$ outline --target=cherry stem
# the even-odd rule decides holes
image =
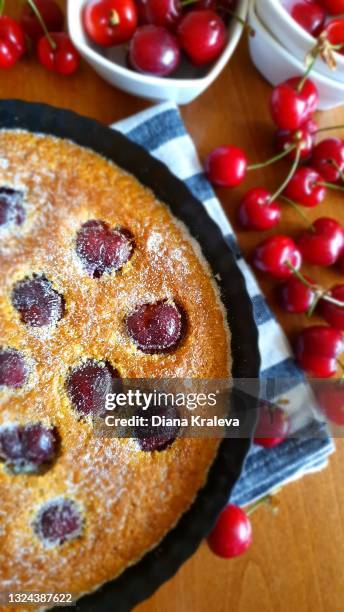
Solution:
[[[317,59],[317,55],[318,57],[317,53],[312,59],[309,64],[307,69],[305,73],[298,84],[297,88],[297,92],[300,93],[301,93],[307,79],[312,70]]]
[[[299,215],[302,218],[306,225],[307,229],[314,231],[315,231],[313,225],[309,223],[309,220],[307,216],[295,202],[285,196],[281,195],[283,196],[280,196],[280,199],[289,204]]]
[[[55,42],[49,32],[42,16],[34,1],[35,0],[26,0],[26,1],[35,15],[41,26],[49,43],[53,50],[56,50],[57,46]]]
[[[289,260],[284,263],[303,284],[314,292],[315,296],[315,305],[312,304],[309,312],[312,314],[316,305],[320,299],[322,299],[339,307],[344,309],[344,302],[332,297],[328,292],[318,285],[316,285],[308,281],[304,275],[298,270],[294,266]]]
[[[267,505],[274,514],[278,511],[278,503],[275,497],[276,495],[280,490],[281,489],[278,489],[271,494],[267,495],[262,498],[261,498],[249,506],[247,510],[245,510],[247,516],[251,516],[259,507],[263,505]]]
[[[263,168],[273,164],[279,161],[288,155],[289,153],[297,148],[297,145],[291,145],[291,146],[287,148],[283,151],[275,156],[264,162],[259,163],[250,165],[247,168],[248,171],[253,170],[255,170]]]
[[[110,12],[109,21],[110,26],[115,26],[120,24],[120,20],[119,13],[114,9],[113,8]]]
[[[344,185],[343,187],[329,182],[323,181],[322,182],[314,183],[318,186],[322,187],[326,187],[333,190],[338,191],[344,191]]]
[[[313,132],[316,134],[327,131],[335,130],[344,129],[344,125],[340,125],[336,126],[326,126],[319,128]]]
[[[278,190],[274,193],[270,199],[270,203],[276,200],[283,192],[294,175],[298,167],[300,161],[301,155],[301,150],[302,146],[303,145],[299,144],[296,149],[296,154],[291,168],[286,178],[281,185]]]
[[[0,0],[0,15],[1,17],[4,11],[5,5],[5,0]]]

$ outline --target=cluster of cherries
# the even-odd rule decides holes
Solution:
[[[313,117],[318,101],[318,91],[307,73],[303,78],[294,77],[274,88],[270,101],[271,115],[277,127],[275,134],[276,155],[265,163],[249,166],[244,151],[234,146],[222,146],[210,153],[205,162],[206,172],[213,185],[232,188],[242,183],[248,171],[263,167],[284,158],[290,159],[291,168],[287,178],[274,194],[261,187],[251,189],[243,196],[237,211],[238,224],[245,230],[266,231],[278,225],[282,215],[282,202],[289,204],[300,213],[308,228],[300,233],[296,241],[287,235],[276,234],[267,238],[256,247],[253,256],[253,264],[259,270],[283,282],[276,287],[280,304],[288,313],[319,313],[329,325],[311,325],[300,332],[295,343],[295,352],[299,365],[313,378],[332,378],[343,366],[338,359],[344,351],[344,284],[339,284],[326,291],[313,280],[300,271],[302,261],[319,266],[335,266],[344,274],[344,226],[333,218],[320,217],[310,225],[303,210],[321,205],[329,189],[344,192],[344,139],[337,137],[326,138],[315,144],[316,136],[326,129],[319,129]],[[231,504],[224,510],[208,540],[210,548],[220,557],[232,557],[244,553],[252,542],[252,530],[248,514]],[[260,400],[258,425],[255,434],[255,443],[271,449],[282,443],[290,433],[290,418],[280,406]],[[328,419],[340,425],[344,424],[343,406],[344,388],[342,381],[336,380],[327,386],[314,387],[320,407]]]
[[[344,19],[342,15],[344,14],[344,0],[282,0],[283,4],[295,21],[310,34],[316,38],[324,31],[329,42],[335,45],[342,44],[344,37]],[[342,48],[340,52],[344,52]]]
[[[275,137],[279,154],[264,164],[248,166],[245,152],[233,146],[221,147],[211,152],[206,161],[206,168],[209,178],[215,186],[234,187],[242,182],[247,172],[285,157],[291,158],[292,167],[282,186],[273,194],[262,188],[254,188],[244,195],[238,209],[238,222],[245,230],[268,230],[278,225],[282,214],[281,200],[300,210],[299,206],[309,208],[318,207],[326,196],[328,189],[344,191],[344,141],[338,137],[327,138],[315,145],[315,135],[320,132],[313,118],[313,114],[317,106],[318,94],[316,87],[310,79],[295,77],[275,87],[271,96],[271,114],[278,128]],[[328,378],[336,374],[338,367],[338,358],[344,349],[344,284],[338,285],[326,291],[300,272],[302,261],[319,266],[337,265],[340,270],[344,270],[344,228],[337,220],[327,217],[320,217],[299,235],[295,242],[290,236],[278,234],[267,238],[256,247],[253,257],[253,262],[256,268],[283,282],[278,288],[280,303],[288,312],[302,313],[313,312],[316,308],[330,326],[311,326],[301,332],[296,343],[296,356],[301,366],[313,377]]]
[[[48,70],[63,75],[73,74],[79,66],[80,60],[78,53],[64,29],[65,18],[63,12],[55,0],[25,0],[19,21],[4,14],[5,0],[1,0],[0,5],[0,68],[5,69],[10,68],[18,62],[30,48],[36,52],[39,62]]]
[[[167,76],[176,70],[181,61],[183,52],[194,66],[204,66],[215,60],[222,52],[227,41],[227,33],[226,22],[235,9],[236,0],[89,0],[84,7],[82,17],[84,29],[91,41],[102,47],[111,47],[129,42],[128,65],[138,72],[160,76]]]

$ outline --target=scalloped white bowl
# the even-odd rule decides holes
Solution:
[[[316,39],[301,27],[291,16],[282,4],[280,0],[255,0],[256,4],[256,13],[264,25],[277,40],[297,59],[304,62],[307,55],[316,43]],[[315,66],[315,70],[328,78],[344,82],[344,55],[335,52],[337,64],[336,70],[331,70],[323,60],[319,58],[316,62]]]
[[[82,9],[87,0],[68,0],[68,27],[72,41],[82,56],[94,69],[97,73],[112,85],[137,96],[157,101],[170,100],[180,104],[187,104],[204,92],[214,81],[231,58],[238,44],[243,30],[242,26],[238,21],[232,20],[229,26],[229,36],[227,45],[218,60],[209,68],[201,69],[193,67],[189,62],[183,61],[175,76],[162,78],[138,73],[128,68],[126,62],[126,46],[115,47],[109,50],[103,49],[91,43],[83,30],[81,16]],[[241,18],[245,19],[247,14],[249,0],[239,0],[238,13]]]
[[[274,86],[291,77],[304,74],[305,68],[303,62],[299,61],[280,44],[265,27],[258,17],[252,3],[249,13],[249,21],[256,33],[254,37],[250,37],[249,46],[252,60],[259,72]],[[315,70],[312,74],[312,79],[318,88],[319,94],[319,103],[318,108],[321,110],[327,110],[344,104],[344,83],[330,79],[319,73]]]

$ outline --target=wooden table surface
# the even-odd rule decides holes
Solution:
[[[204,544],[170,582],[166,584],[149,600],[138,607],[135,612],[257,612],[342,612],[344,608],[344,500],[343,477],[344,441],[337,440],[337,452],[331,459],[328,469],[290,485],[279,494],[280,508],[277,517],[262,507],[253,517],[254,544],[245,556],[229,562],[218,560]],[[245,148],[252,163],[271,157],[273,130],[267,104],[270,88],[253,68],[248,56],[246,41],[242,41],[236,55],[212,87],[196,101],[180,110],[201,156],[219,144],[232,143]],[[18,98],[49,103],[56,106],[68,108],[108,124],[145,108],[150,104],[113,88],[99,78],[87,65],[83,64],[78,74],[68,79],[45,72],[31,56],[21,61],[15,68],[0,75],[0,98]],[[218,192],[224,207],[235,227],[235,210],[241,193],[250,186],[257,185],[273,188],[288,170],[283,162],[276,168],[265,169],[249,176],[243,189]],[[258,278],[276,315],[291,338],[307,322],[304,316],[285,315],[275,303],[273,283],[262,277]],[[343,209],[338,197],[332,194],[322,206],[321,215],[330,214],[343,221]],[[295,234],[302,228],[293,211],[286,208],[283,212],[282,232]],[[243,252],[249,257],[253,247],[261,238],[257,233],[237,232]],[[318,114],[320,125],[344,124],[344,109]],[[339,282],[340,274],[334,270],[316,270],[312,274],[326,286]],[[15,15],[20,0],[10,0],[7,9]],[[310,210],[309,219],[319,216],[319,210]]]

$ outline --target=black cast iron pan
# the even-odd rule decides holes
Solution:
[[[259,376],[260,359],[258,349],[257,329],[254,322],[251,301],[247,293],[243,277],[237,265],[235,257],[215,223],[211,220],[201,203],[195,199],[186,186],[169,171],[167,167],[152,157],[143,149],[118,132],[72,112],[41,104],[28,103],[17,100],[0,101],[0,128],[21,129],[48,134],[67,139],[98,152],[138,178],[140,182],[152,189],[158,198],[169,206],[173,214],[187,225],[192,236],[197,239],[214,273],[219,275],[222,299],[225,306],[232,335],[233,377],[255,379]],[[228,500],[231,491],[240,474],[251,443],[251,437],[256,421],[256,400],[248,395],[239,407],[235,392],[232,397],[232,408],[245,419],[245,431],[250,433],[245,438],[227,439],[222,442],[218,455],[210,471],[206,486],[202,489],[191,507],[157,547],[119,577],[92,594],[82,597],[77,604],[77,610],[91,612],[127,612],[150,595],[164,582],[171,578],[186,559],[192,555],[211,529],[220,511]]]

